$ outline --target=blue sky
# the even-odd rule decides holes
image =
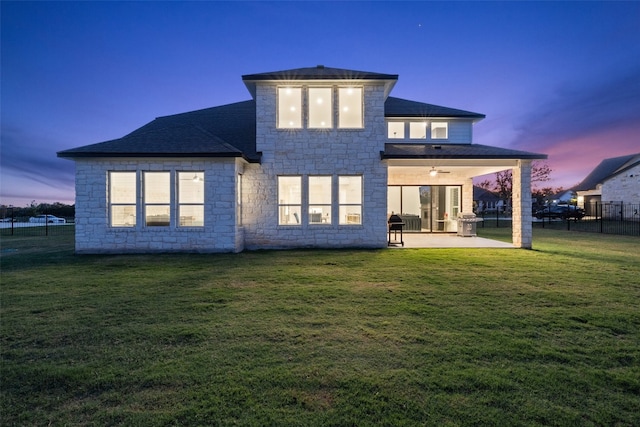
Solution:
[[[157,117],[251,99],[241,80],[241,75],[319,65],[400,75],[392,96],[478,112],[488,116],[474,127],[474,143],[548,153],[554,186],[569,187],[579,182],[604,158],[640,152],[640,2],[21,2],[1,1],[1,89],[0,204],[23,206],[32,201],[74,203],[74,163],[55,156],[60,150],[121,137]]]

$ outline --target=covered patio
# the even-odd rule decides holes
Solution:
[[[404,218],[414,217],[417,212],[422,225],[427,219],[430,224],[444,222],[451,225],[459,213],[469,212],[473,211],[473,178],[475,177],[510,169],[512,173],[513,240],[511,244],[474,237],[462,237],[445,233],[405,233],[405,247],[513,247],[530,249],[532,245],[531,215],[531,161],[538,159],[545,159],[547,155],[475,144],[429,144],[387,143],[381,157],[388,165],[388,188],[399,187],[401,193],[404,187],[419,188],[424,185],[426,191],[437,187],[447,190],[451,187],[451,192],[438,200],[433,199],[425,210],[424,206],[407,208],[403,202],[399,203],[389,200],[388,205],[391,210],[400,208],[397,212]],[[455,231],[455,227],[438,227],[438,231]],[[447,208],[443,210],[441,205],[446,203]],[[460,195],[454,188],[460,188]],[[426,228],[421,226],[422,232]]]
[[[516,247],[510,243],[479,237],[462,237],[455,234],[441,233],[404,233],[403,237],[404,245],[394,244],[387,247],[392,248],[459,248],[497,248],[512,249]]]

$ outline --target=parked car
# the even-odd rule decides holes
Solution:
[[[37,215],[37,216],[29,218],[29,222],[32,223],[53,223],[55,224],[66,223],[66,220],[52,215]]]
[[[571,205],[551,205],[539,210],[534,214],[537,219],[547,218],[554,219],[552,218],[569,219],[582,219],[585,215],[584,209]]]

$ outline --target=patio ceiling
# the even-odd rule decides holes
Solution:
[[[425,173],[434,168],[437,170],[449,172],[453,176],[470,178],[498,172],[517,167],[517,160],[513,159],[387,159],[390,174],[416,174]]]

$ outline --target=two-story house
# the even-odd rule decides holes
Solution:
[[[122,138],[58,152],[58,156],[76,161],[76,251],[80,253],[178,251],[215,252],[238,252],[245,249],[323,247],[358,247],[379,248],[387,246],[387,217],[393,213],[402,215],[407,231],[429,233],[455,232],[457,213],[473,210],[473,177],[512,168],[514,214],[513,243],[517,247],[531,248],[530,162],[547,156],[471,143],[473,124],[483,119],[484,115],[389,96],[399,76],[318,66],[284,71],[245,75],[242,79],[253,99],[247,101],[158,118]]]

